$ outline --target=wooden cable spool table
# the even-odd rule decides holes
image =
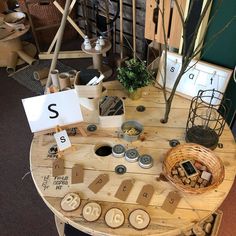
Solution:
[[[217,188],[202,194],[189,194],[179,191],[171,183],[158,178],[162,172],[162,163],[165,153],[170,149],[169,140],[178,139],[181,143],[185,143],[185,128],[190,101],[179,96],[175,96],[168,124],[159,123],[164,113],[164,102],[161,91],[156,88],[150,86],[143,89],[141,100],[132,101],[128,98],[124,99],[126,120],[137,120],[144,125],[143,139],[133,142],[128,142],[118,137],[119,128],[100,128],[94,111],[89,111],[82,108],[85,121],[83,125],[85,129],[88,124],[97,124],[98,129],[93,132],[87,132],[88,136],[84,137],[78,134],[69,138],[76,149],[64,152],[65,167],[64,175],[52,178],[52,160],[47,157],[49,148],[55,143],[53,135],[35,135],[31,145],[30,160],[32,175],[35,185],[40,195],[46,204],[55,215],[65,222],[80,230],[92,235],[177,235],[191,228],[198,222],[208,217],[221,205],[229,192],[234,181],[236,166],[236,152],[235,141],[230,130],[227,126],[220,138],[223,148],[217,147],[214,151],[223,162],[225,169],[225,179]],[[112,155],[104,156],[95,155],[96,148],[105,145],[112,146],[116,144],[123,144],[127,149],[136,148],[140,154],[147,154],[152,156],[154,161],[153,166],[149,169],[143,169],[136,163],[131,163],[122,158],[117,158]],[[144,230],[138,230],[131,226],[129,216],[135,209],[142,209],[150,215],[150,223]],[[118,228],[114,229],[108,226],[104,220],[107,211],[115,207],[124,212],[124,223]],[[67,212],[63,211],[60,205],[62,199],[69,192],[79,193],[81,200],[81,205],[75,211]],[[89,202],[99,203],[102,209],[101,216],[95,222],[88,222],[82,216],[83,207]],[[161,208],[167,196],[170,191],[176,191],[180,194],[181,199],[174,213],[171,214]],[[154,186],[154,193],[148,206],[146,207],[136,203],[137,198],[143,186],[148,184]],[[125,202],[115,198],[115,193],[123,180],[133,180],[133,187]],[[100,173],[109,175],[109,181],[100,191],[95,194],[88,187]],[[108,90],[108,95],[123,97],[127,97],[120,84],[116,81],[103,83]],[[76,164],[82,165],[84,170],[84,183],[71,184],[71,175],[72,167]],[[127,172],[121,176],[115,173],[115,167],[120,164],[126,166]],[[139,113],[135,108],[140,105],[145,106],[145,111]]]

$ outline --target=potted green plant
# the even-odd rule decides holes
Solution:
[[[141,88],[146,86],[152,82],[153,78],[152,74],[148,71],[144,62],[133,58],[127,61],[125,61],[125,65],[123,67],[119,67],[117,70],[117,78],[123,86],[127,91],[131,99],[137,99],[141,97]]]

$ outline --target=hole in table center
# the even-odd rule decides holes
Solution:
[[[95,154],[99,156],[108,156],[112,154],[112,147],[108,144],[99,144],[95,146]]]

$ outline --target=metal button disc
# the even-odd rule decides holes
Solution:
[[[141,156],[140,155],[139,162],[140,167],[145,168],[151,168],[153,165],[153,158],[149,155],[146,154]]]
[[[125,147],[123,145],[119,144],[118,144],[114,146],[113,145],[112,152],[115,157],[123,157],[125,152]]]
[[[126,151],[125,154],[125,159],[130,162],[136,162],[138,160],[139,156],[139,154],[137,150],[135,149],[130,149]]]

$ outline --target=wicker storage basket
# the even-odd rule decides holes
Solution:
[[[217,187],[223,181],[225,174],[224,167],[222,161],[215,155],[213,151],[200,145],[191,143],[182,144],[177,146],[173,148],[168,151],[163,162],[163,173],[165,176],[175,187],[184,192],[194,194],[200,194],[213,189]],[[211,179],[211,183],[209,186],[202,188],[192,188],[191,186],[185,185],[180,181],[179,182],[171,176],[171,171],[175,164],[177,163],[186,160],[194,160],[200,162],[205,165],[212,175]]]
[[[26,1],[28,4],[29,12],[32,18],[33,24],[36,29],[40,27],[53,26],[47,29],[37,30],[36,33],[38,40],[40,44],[50,44],[52,41],[59,27],[62,18],[62,14],[59,11],[54,5],[52,0],[49,1],[49,4],[40,4],[40,0],[28,0]],[[77,37],[77,33],[73,27],[67,22],[66,28],[64,33],[63,36],[63,41],[65,40],[66,41]],[[25,3],[25,0],[18,0],[19,5],[21,9],[23,12],[27,12]],[[70,15],[73,19],[76,17],[76,7],[74,7]],[[65,0],[57,0],[57,1],[64,9],[65,1]]]

